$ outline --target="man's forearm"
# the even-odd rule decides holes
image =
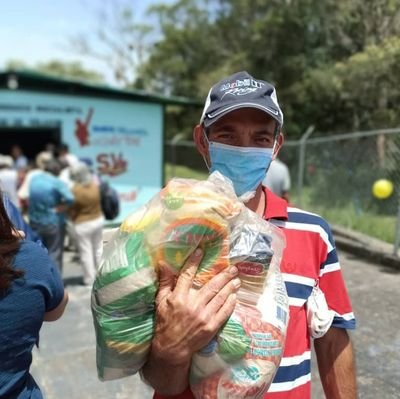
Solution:
[[[148,359],[141,371],[142,378],[160,394],[167,396],[178,395],[186,389],[189,383],[189,377],[190,361],[185,364],[171,364],[163,359],[160,359],[155,355],[151,353]]]
[[[314,341],[315,351],[316,351],[319,370],[321,380],[325,393],[327,399],[357,399],[357,393],[355,365],[354,359],[352,345],[346,330],[335,328],[331,328],[325,336]]]

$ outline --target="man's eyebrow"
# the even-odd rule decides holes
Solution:
[[[216,133],[223,131],[233,132],[237,130],[234,125],[230,124],[222,124],[219,126],[215,126],[213,130],[213,132],[218,132]]]
[[[255,134],[259,135],[263,135],[265,134],[273,136],[275,134],[275,130],[270,130],[267,128],[261,128],[257,130],[256,129]]]

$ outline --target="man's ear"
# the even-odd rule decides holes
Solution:
[[[280,150],[283,145],[284,141],[284,136],[282,131],[280,131],[278,136],[276,140],[275,151],[274,149],[273,159],[275,159],[277,157]]]
[[[200,125],[196,125],[193,131],[193,138],[197,149],[202,156],[208,158],[208,145],[204,136],[203,131],[203,127]]]

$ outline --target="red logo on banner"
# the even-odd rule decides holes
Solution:
[[[83,123],[80,119],[76,119],[75,123],[76,125],[75,131],[75,135],[77,138],[81,147],[88,145],[89,145],[89,129],[88,131],[89,125],[93,114],[93,110],[91,107],[88,112],[88,114],[85,121]]]

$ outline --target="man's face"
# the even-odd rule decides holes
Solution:
[[[244,108],[233,111],[222,117],[211,126],[208,131],[208,137],[210,141],[231,145],[243,147],[254,147],[269,148],[273,147],[276,128],[276,123],[274,119],[268,116],[265,112],[252,108]]]
[[[243,108],[231,112],[218,120],[207,130],[208,140],[224,144],[242,147],[272,148],[276,138],[277,144],[275,156],[283,142],[283,137],[280,132],[275,138],[276,126],[276,121],[264,112],[260,110],[252,108]],[[208,146],[205,139],[202,136],[202,126],[197,126],[194,132],[194,138],[199,151],[209,162],[208,151]]]

